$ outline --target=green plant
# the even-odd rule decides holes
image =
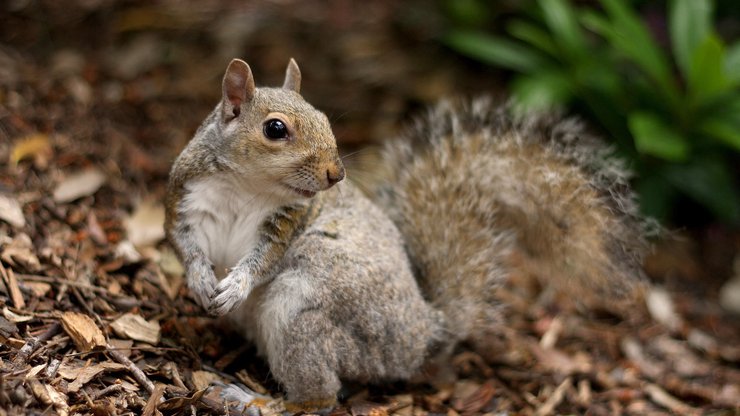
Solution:
[[[708,0],[670,0],[667,16],[670,41],[670,53],[660,46],[635,10],[625,0],[600,0],[601,8],[573,6],[568,0],[539,0],[532,16],[510,18],[505,26],[506,36],[497,36],[478,29],[453,29],[445,37],[446,43],[459,52],[486,63],[517,72],[510,88],[515,101],[527,110],[563,105],[582,112],[601,126],[614,141],[619,152],[630,160],[637,174],[636,185],[645,213],[663,219],[670,219],[676,204],[687,197],[702,205],[724,223],[740,225],[740,199],[734,162],[740,161],[740,42],[727,46],[715,31],[712,21],[713,3]]]

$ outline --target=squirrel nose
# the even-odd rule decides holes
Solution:
[[[340,164],[339,164],[334,167],[328,168],[326,173],[327,177],[327,181],[329,186],[330,187],[334,185],[344,179],[345,175],[345,171],[344,167]]]

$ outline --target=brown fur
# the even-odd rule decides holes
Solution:
[[[432,110],[405,136],[389,143],[383,153],[384,180],[375,190],[375,199],[390,215],[402,233],[426,297],[445,313],[458,338],[465,338],[479,330],[489,328],[497,310],[494,289],[506,280],[515,265],[508,261],[512,253],[524,258],[527,268],[561,288],[578,288],[610,294],[624,293],[642,276],[641,261],[646,248],[645,227],[628,184],[628,172],[601,141],[586,133],[578,121],[547,115],[515,117],[507,105],[496,106],[487,98],[469,102],[444,102]]]

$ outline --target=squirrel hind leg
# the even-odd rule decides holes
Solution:
[[[317,311],[309,311],[299,314],[289,325],[273,333],[268,341],[267,352],[270,370],[274,377],[283,387],[287,395],[287,407],[293,406],[297,410],[313,412],[331,407],[336,403],[337,395],[341,387],[337,351],[343,347],[337,339],[336,329],[332,328],[327,318]]]

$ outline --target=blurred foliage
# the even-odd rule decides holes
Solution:
[[[740,195],[736,163],[740,160],[740,41],[728,45],[718,34],[712,18],[715,4],[708,0],[671,0],[656,20],[640,14],[629,2],[622,0],[602,0],[576,4],[568,0],[543,0],[522,3],[502,20],[498,34],[490,29],[492,20],[488,2],[475,0],[449,0],[444,9],[455,24],[443,40],[455,50],[481,62],[510,70],[516,74],[511,84],[511,94],[523,110],[563,107],[584,114],[607,132],[621,154],[629,160],[637,175],[635,186],[639,193],[644,212],[665,221],[684,222],[676,218],[686,200],[691,200],[716,219],[730,225],[740,225]]]

